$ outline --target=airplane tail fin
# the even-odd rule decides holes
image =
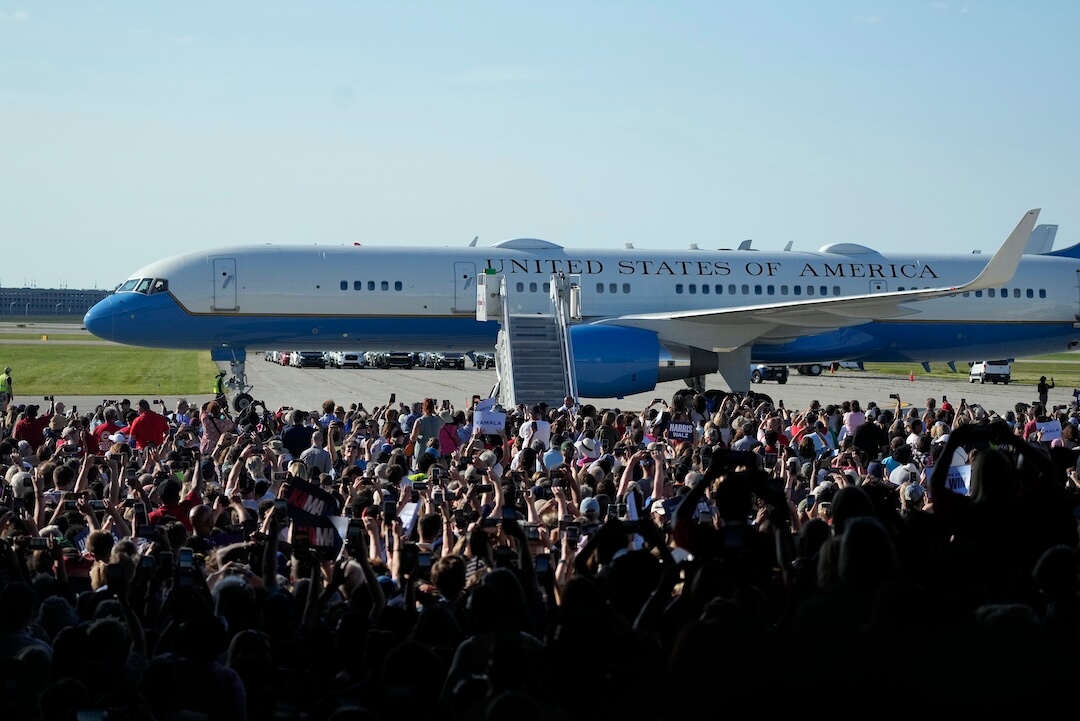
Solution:
[[[1057,225],[1042,224],[1035,227],[1029,238],[1027,246],[1025,250],[1025,254],[1030,255],[1039,255],[1048,253],[1052,250],[1058,227]]]
[[[1032,209],[1026,213],[1005,242],[989,261],[981,273],[971,282],[962,286],[963,291],[976,290],[1007,284],[1014,276],[1033,230],[1041,209]]]

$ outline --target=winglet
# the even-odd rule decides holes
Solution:
[[[989,261],[981,273],[974,280],[959,289],[965,291],[976,290],[1004,285],[1011,280],[1017,269],[1041,209],[1033,209],[1027,212],[1004,243]]]

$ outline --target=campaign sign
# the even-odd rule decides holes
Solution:
[[[305,543],[313,548],[323,557],[335,557],[340,551],[344,541],[335,521],[339,513],[338,501],[335,496],[316,485],[297,479],[291,479],[289,483],[285,499],[287,503],[288,517],[291,522],[288,536],[290,543]]]
[[[506,412],[489,411],[483,411],[478,410],[474,412],[473,422],[475,428],[480,428],[483,433],[488,434],[497,434],[503,431],[506,425]]]
[[[1055,419],[1047,422],[1039,422],[1035,425],[1040,434],[1039,439],[1041,442],[1049,444],[1055,440],[1061,439],[1061,435],[1062,429],[1059,420]]]
[[[946,486],[949,490],[961,495],[969,495],[971,466],[968,464],[956,466],[950,466],[946,480]]]
[[[692,423],[682,422],[672,422],[668,424],[667,432],[667,436],[670,441],[686,441],[693,439],[694,427]]]

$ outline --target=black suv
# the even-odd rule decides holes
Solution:
[[[463,353],[446,352],[439,355],[436,360],[436,368],[441,369],[445,368],[458,369],[464,369],[466,364],[466,359]]]
[[[389,352],[385,359],[385,367],[391,367],[411,369],[415,366],[415,359],[413,354],[408,352]]]

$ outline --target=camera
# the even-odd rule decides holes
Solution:
[[[43,396],[43,400],[52,402],[53,400],[54,402],[54,396]]]
[[[890,393],[888,397],[891,399],[895,400],[899,400],[899,395],[894,393]]]

